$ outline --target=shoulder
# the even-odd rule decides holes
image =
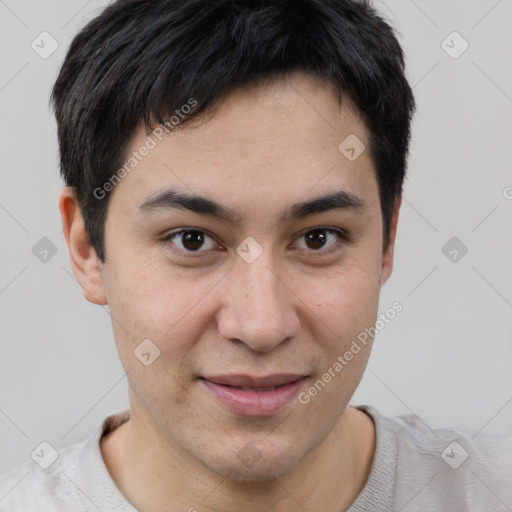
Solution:
[[[41,450],[41,458],[43,465],[39,465],[35,460],[31,460],[20,467],[0,476],[0,510],[7,510],[11,512],[40,509],[50,512],[61,510],[65,510],[70,503],[77,506],[82,504],[77,487],[73,485],[72,477],[68,476],[69,469],[75,467],[78,455],[84,443],[77,443],[61,449],[58,457],[51,465],[45,468],[44,459],[51,460],[53,454]]]
[[[386,482],[395,507],[411,510],[508,510],[512,505],[512,436],[502,436],[453,427],[431,427],[422,418],[412,414],[393,417],[384,415],[371,406],[358,406],[373,418],[376,429],[376,449],[370,478]],[[384,471],[390,476],[385,480]]]
[[[105,512],[116,511],[135,511],[124,499],[112,480],[102,458],[100,447],[101,437],[128,419],[129,411],[122,411],[111,414],[92,430],[87,438],[82,441],[69,445],[56,451],[49,445],[41,445],[29,461],[20,467],[0,476],[0,511],[21,512],[40,510],[47,512],[60,512],[64,510],[95,511],[99,509]]]

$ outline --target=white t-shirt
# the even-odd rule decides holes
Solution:
[[[409,415],[390,417],[381,414],[372,406],[357,406],[372,417],[376,427],[376,448],[373,463],[367,482],[348,512],[386,512],[390,511],[425,512],[512,511],[512,438],[498,436],[445,427],[430,429],[417,416]],[[129,419],[129,410],[112,413],[94,429],[85,440],[61,449],[56,460],[45,469],[31,459],[28,463],[0,477],[0,512],[137,512],[121,493],[110,476],[101,455],[100,438]],[[41,448],[41,465],[48,465],[52,456]]]

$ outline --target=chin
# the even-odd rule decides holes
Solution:
[[[275,453],[274,449],[272,453],[259,451],[251,443],[247,443],[242,449],[234,453],[227,459],[225,458],[228,452],[223,452],[224,460],[209,460],[208,463],[204,462],[210,470],[228,479],[240,482],[265,482],[274,480],[283,477],[295,469],[300,462],[301,458],[298,453]]]
[[[223,466],[221,470],[216,472],[222,476],[241,483],[262,483],[272,481],[285,476],[291,472],[296,467],[297,463],[289,461],[287,462],[281,461],[277,464],[272,461],[267,461],[266,463],[260,462],[249,468],[243,468],[238,461],[230,465]]]

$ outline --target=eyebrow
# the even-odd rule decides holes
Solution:
[[[232,224],[237,224],[243,219],[243,215],[207,197],[181,192],[171,189],[165,189],[156,193],[138,207],[141,214],[149,214],[156,211],[175,209],[188,210],[201,215],[206,215],[218,218]],[[368,211],[368,204],[360,197],[348,191],[340,190],[314,199],[293,204],[282,211],[278,224],[295,220],[299,220],[312,215],[334,210],[345,210],[361,212]]]

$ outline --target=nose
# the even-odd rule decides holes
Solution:
[[[224,339],[241,342],[253,350],[264,352],[273,350],[286,340],[297,336],[300,328],[300,323],[295,306],[297,297],[286,283],[279,271],[272,269],[270,259],[262,255],[255,261],[249,264],[240,258],[224,280],[222,305],[217,317],[217,322],[219,333]]]

